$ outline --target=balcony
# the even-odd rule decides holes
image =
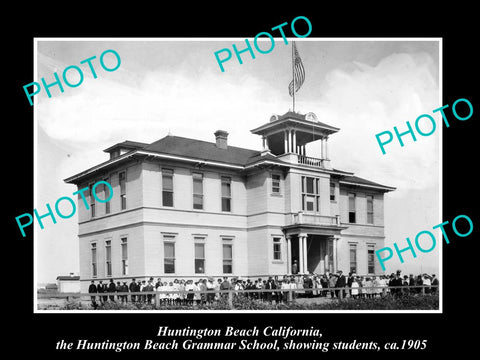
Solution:
[[[323,225],[340,226],[340,215],[333,216],[329,216],[314,214],[307,214],[301,211],[297,213],[292,213],[292,225],[297,224]]]
[[[324,162],[326,161],[323,159],[322,159],[311,157],[304,155],[297,154],[297,158],[298,164],[307,165],[311,166],[324,168],[325,166]]]

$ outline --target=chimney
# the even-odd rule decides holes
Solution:
[[[219,148],[223,149],[227,149],[228,144],[227,141],[228,136],[228,132],[227,132],[223,130],[218,130],[214,133],[216,140],[216,146]]]

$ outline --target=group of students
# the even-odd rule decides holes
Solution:
[[[439,282],[435,274],[431,275],[426,274],[414,276],[413,274],[401,276],[401,272],[400,270],[388,276],[359,277],[351,273],[350,272],[347,284],[349,288],[349,295],[355,298],[363,298],[361,297],[371,298],[379,296],[384,296],[389,293],[394,296],[398,296],[410,294],[438,294]]]
[[[370,276],[359,276],[350,272],[346,278],[341,270],[336,273],[298,275],[271,276],[266,279],[259,278],[255,280],[223,277],[216,280],[210,277],[204,279],[192,280],[176,279],[172,281],[163,281],[159,277],[156,282],[152,277],[148,281],[132,279],[129,284],[111,279],[107,285],[100,280],[98,284],[92,280],[88,290],[91,295],[91,301],[94,308],[98,308],[97,297],[101,304],[109,301],[150,303],[154,301],[154,291],[158,292],[158,299],[161,305],[170,304],[178,304],[187,305],[211,303],[227,296],[229,292],[221,292],[221,290],[234,290],[232,295],[245,297],[268,302],[286,302],[297,297],[319,297],[344,298],[348,296],[355,298],[372,298],[377,296],[411,294],[421,293],[434,294],[438,291],[438,280],[435,275],[401,276],[400,270],[390,275]],[[244,291],[242,290],[259,290],[257,291]],[[137,294],[143,292],[147,294]],[[109,295],[99,295],[104,293]]]

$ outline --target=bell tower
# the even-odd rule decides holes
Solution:
[[[301,114],[293,111],[289,111],[282,115],[274,115],[270,118],[270,122],[250,131],[262,137],[264,151],[268,151],[282,160],[287,162],[331,169],[330,161],[328,151],[328,139],[330,135],[340,130],[340,129],[320,122],[314,113]],[[306,152],[306,144],[313,142],[320,139],[320,158],[308,156]]]

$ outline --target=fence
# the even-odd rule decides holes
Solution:
[[[80,299],[91,300],[93,298],[101,300],[100,298],[114,300],[116,296],[118,301],[143,302],[154,303],[156,307],[159,307],[163,299],[162,295],[188,300],[188,294],[194,297],[197,294],[205,296],[201,299],[207,301],[208,296],[209,298],[218,301],[220,297],[226,298],[230,308],[233,309],[233,297],[241,295],[258,293],[257,297],[269,301],[282,299],[289,303],[293,302],[298,298],[298,294],[307,294],[330,293],[332,298],[334,293],[337,299],[341,300],[345,298],[347,294],[351,297],[352,290],[357,290],[359,295],[379,294],[384,297],[389,292],[393,294],[406,292],[424,295],[428,294],[429,292],[436,293],[438,289],[439,285],[415,285],[413,286],[374,286],[353,288],[349,287],[321,288],[270,289],[218,290],[178,290],[170,291],[126,292],[83,293],[56,293],[54,294],[42,293],[37,294],[37,299],[63,299],[67,300],[74,299]],[[264,298],[259,294],[265,294]],[[376,292],[377,289],[382,292]]]

